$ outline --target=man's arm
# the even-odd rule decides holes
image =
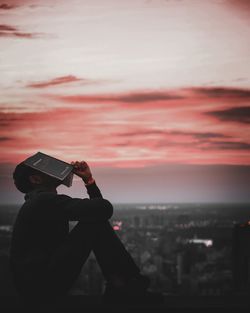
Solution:
[[[58,214],[69,220],[74,221],[80,221],[80,220],[88,222],[93,221],[93,222],[97,221],[101,221],[110,219],[113,213],[113,207],[111,203],[107,200],[103,198],[96,198],[90,199],[86,198],[82,199],[78,198],[72,198],[66,195],[56,195],[53,202],[53,206],[58,208]]]
[[[87,184],[85,184],[87,191],[88,194],[90,199],[103,198],[103,197],[100,190],[96,184],[95,180],[94,179],[91,183]]]
[[[75,161],[77,162],[72,162],[70,163],[74,166],[74,170],[73,172],[82,179],[85,184],[87,191],[88,194],[91,200],[92,199],[99,198],[103,198],[101,193],[95,182],[95,180],[92,175],[91,171],[87,163],[84,161],[78,162],[80,161]]]
[[[58,201],[61,201],[60,206],[64,208],[64,211],[67,217],[71,220],[78,220],[82,219],[86,220],[99,220],[108,219],[112,216],[113,212],[113,207],[111,203],[107,200],[103,198],[101,192],[96,183],[93,177],[90,169],[87,163],[83,161],[81,162],[76,161],[71,163],[74,167],[74,172],[77,176],[81,177],[85,185],[88,194],[90,199],[85,199],[71,198],[67,196],[59,196]]]

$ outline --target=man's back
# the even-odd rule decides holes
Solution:
[[[111,204],[108,200],[102,198],[101,192],[95,183],[87,187],[87,191],[91,199],[86,198],[82,199],[78,198],[72,198],[66,195],[58,195],[57,192],[52,192],[45,189],[35,190],[25,195],[25,202],[19,211],[14,225],[10,253],[10,265],[15,284],[19,290],[27,287],[30,290],[35,281],[39,281],[47,270],[51,257],[56,251],[66,241],[69,231],[69,221],[96,221],[109,218],[113,212],[113,208]]]
[[[20,266],[38,262],[44,262],[45,260],[60,243],[64,240],[67,235],[69,230],[68,225],[68,220],[58,205],[57,197],[61,197],[56,194],[51,192],[37,192],[37,191],[27,195],[26,200],[19,212],[14,225],[12,237],[10,256],[11,264],[14,266]]]
[[[19,212],[14,225],[10,254],[11,264],[19,264],[25,262],[40,261],[47,257],[64,241],[68,234],[69,230],[69,220],[76,221],[83,220],[87,222],[100,220],[108,218],[113,214],[113,208],[109,200],[103,199],[99,189],[95,183],[87,187],[87,191],[89,195],[90,199],[86,198],[82,199],[78,198],[72,198],[66,195],[59,195],[55,192],[50,192],[42,189],[33,191],[25,195],[25,202]]]

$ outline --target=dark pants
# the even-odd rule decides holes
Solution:
[[[113,276],[125,278],[133,277],[139,274],[139,269],[116,234],[108,221],[88,223],[80,221],[69,234],[67,238],[61,246],[56,249],[46,265],[40,269],[36,269],[36,272],[32,279],[33,281],[29,287],[27,296],[29,300],[33,291],[36,295],[35,298],[42,296],[43,300],[44,298],[53,299],[65,295],[69,290],[78,276],[91,251],[93,251],[103,274],[105,279],[109,281]]]

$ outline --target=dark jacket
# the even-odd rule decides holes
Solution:
[[[90,199],[86,198],[82,199],[78,198],[72,198],[66,195],[60,195],[55,192],[50,192],[43,189],[33,191],[25,195],[25,202],[19,211],[14,224],[10,252],[10,266],[14,278],[32,273],[32,269],[42,268],[43,264],[45,264],[53,252],[65,239],[69,232],[69,221],[77,221],[96,222],[109,219],[113,213],[113,208],[111,203],[107,200],[103,198],[99,189],[95,183],[86,187]]]

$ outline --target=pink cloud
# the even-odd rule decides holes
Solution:
[[[226,107],[240,104],[241,103],[247,103],[250,99],[250,91],[249,89],[214,87],[186,88],[174,90],[147,90],[134,92],[101,94],[63,95],[47,95],[48,98],[67,103],[80,104],[96,103],[111,104],[119,104],[128,109],[135,109],[142,108],[155,110],[156,108],[163,108],[190,107],[200,106],[204,112],[205,105],[207,108],[209,103],[211,109],[221,107]]]
[[[72,96],[54,95],[44,96],[45,101],[51,101],[51,98],[59,104],[64,100],[63,105],[40,112],[17,112],[1,113],[0,122],[2,151],[1,162],[16,162],[37,151],[42,151],[53,154],[67,160],[87,158],[94,166],[137,167],[161,164],[249,164],[249,142],[246,119],[248,96],[247,90],[205,88],[187,89],[164,91],[140,91],[125,93]],[[75,81],[75,77],[66,76],[45,82],[39,82],[41,88],[54,83],[61,84]],[[38,106],[34,101],[33,106]],[[33,103],[28,103],[31,108]]]

